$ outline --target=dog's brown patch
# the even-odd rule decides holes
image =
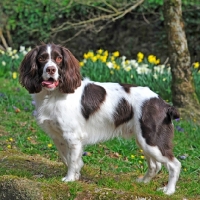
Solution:
[[[158,146],[163,156],[165,156],[172,160],[173,156],[174,158],[172,150],[173,146],[172,143],[172,139],[174,135],[173,125],[171,121],[170,115],[168,113],[168,109],[170,106],[169,104],[165,103],[162,99],[158,98],[153,98],[149,100],[148,100],[143,104],[142,111],[142,115],[140,119],[141,128],[142,132],[142,135],[145,139],[147,144],[153,146]]]
[[[93,84],[88,84],[84,89],[81,100],[82,109],[81,110],[83,115],[85,119],[89,119],[90,115],[91,115],[96,112],[100,108],[101,104],[105,101],[106,95],[106,91],[103,87]]]
[[[133,114],[133,109],[131,105],[129,103],[125,98],[122,98],[119,102],[117,107],[116,107],[115,111],[113,115],[115,126],[116,127],[117,127],[122,124],[128,122],[131,118],[132,120]]]
[[[136,85],[128,84],[120,84],[123,88],[125,91],[125,92],[130,93],[131,86],[132,87],[138,87]]]

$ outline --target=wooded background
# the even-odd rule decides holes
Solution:
[[[99,0],[95,1],[89,0],[33,0],[29,1],[25,0],[2,0],[0,3],[0,23],[1,49],[7,45],[18,49],[20,45],[29,46],[33,47],[42,41],[58,43],[67,46],[80,60],[83,54],[89,50],[96,50],[100,48],[106,49],[112,52],[118,50],[121,54],[131,58],[135,58],[137,53],[140,51],[146,54],[154,54],[164,62],[168,56],[166,31],[164,26],[163,7],[163,0],[148,0],[143,1],[127,0]],[[182,0],[183,19],[185,23],[185,28],[190,54],[193,62],[200,60],[200,3],[196,0]]]

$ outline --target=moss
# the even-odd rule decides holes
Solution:
[[[40,186],[32,181],[24,178],[20,178],[12,176],[1,176],[0,179],[0,199],[9,200],[16,200],[14,199],[23,200],[42,200],[42,194],[39,188]]]

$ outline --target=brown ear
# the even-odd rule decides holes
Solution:
[[[59,89],[64,93],[74,93],[74,90],[81,85],[81,79],[79,62],[68,49],[64,48],[62,48],[63,60],[63,65],[61,70],[60,77]]]
[[[19,71],[19,81],[23,87],[24,86],[29,92],[30,93],[37,93],[41,91],[42,89],[41,82],[40,84],[38,68],[36,61],[36,57],[38,52],[39,47],[37,47],[28,52],[27,54],[24,58],[20,66]]]

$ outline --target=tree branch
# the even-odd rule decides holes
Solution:
[[[95,23],[101,21],[113,21],[118,20],[118,19],[123,17],[128,13],[135,9],[136,8],[144,2],[144,0],[138,0],[134,5],[129,8],[125,10],[119,11],[121,10],[114,8],[112,5],[112,11],[113,9],[114,13],[102,15],[98,17],[91,18],[87,20],[76,22],[70,22],[68,21],[55,28],[52,28],[52,32],[55,34],[62,31],[67,30],[74,28],[83,28],[88,26],[88,24],[93,23]]]

